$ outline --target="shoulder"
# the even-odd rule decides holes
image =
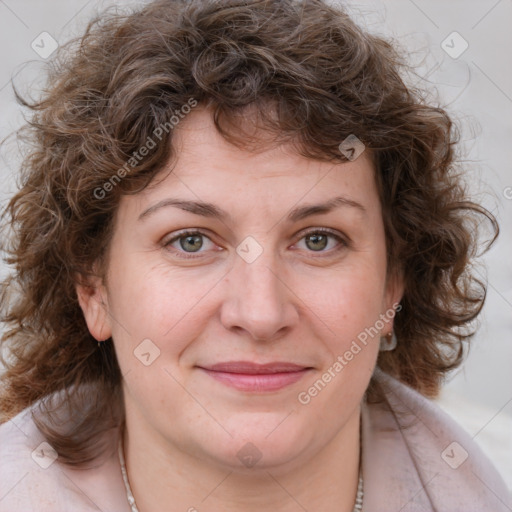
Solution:
[[[40,434],[32,420],[31,409],[27,409],[0,426],[0,511],[12,512],[26,510],[65,510],[67,492],[62,492],[67,486],[62,474],[55,465],[56,453]]]
[[[119,499],[119,482],[121,475],[117,475],[117,460],[109,460],[99,467],[83,470],[73,469],[61,463],[57,453],[39,431],[32,417],[33,407],[25,410],[10,420],[0,425],[0,512],[70,512],[89,512],[101,510],[108,510],[114,512],[126,512],[123,501]],[[107,489],[110,484],[114,489]],[[111,494],[117,491],[117,495]]]
[[[512,502],[509,490],[489,459],[467,432],[433,402],[399,381],[377,370],[375,374],[375,382],[380,389],[382,400],[377,403],[363,405],[363,469],[366,462],[369,480],[374,482],[374,490],[380,489],[386,496],[386,505],[390,511],[395,507],[403,512],[410,510],[442,511],[446,510],[466,512],[488,510],[496,511],[512,511]],[[382,506],[383,502],[369,489],[368,502],[378,501],[381,512],[387,511]],[[391,488],[397,492],[390,493]]]

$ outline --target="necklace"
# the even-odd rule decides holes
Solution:
[[[124,456],[124,453],[122,439],[120,436],[118,450],[121,469],[122,475],[126,490],[127,498],[129,504],[132,512],[139,512],[137,507],[135,501],[128,479]],[[362,512],[363,500],[364,493],[363,484],[363,478],[361,472],[360,472],[354,510],[353,508],[353,512]]]

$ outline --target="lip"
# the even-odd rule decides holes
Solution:
[[[303,378],[305,374],[309,372],[312,368],[287,362],[274,362],[261,364],[245,361],[233,361],[219,363],[206,367],[198,367],[213,378],[228,386],[244,391],[260,392],[265,391],[276,391],[292,384]]]

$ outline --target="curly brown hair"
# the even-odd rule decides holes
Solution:
[[[327,5],[323,0],[157,0],[128,15],[107,11],[90,22],[84,35],[61,48],[49,64],[48,83],[41,99],[29,102],[16,93],[19,102],[34,113],[18,135],[31,146],[21,165],[21,186],[3,213],[4,230],[13,230],[2,242],[13,273],[2,282],[1,317],[7,328],[1,339],[5,366],[0,393],[0,409],[5,421],[40,400],[47,410],[36,422],[65,463],[78,465],[93,460],[100,449],[98,435],[123,421],[121,375],[112,342],[100,349],[89,332],[77,299],[76,284],[92,274],[94,262],[103,262],[120,196],[144,190],[173,154],[173,129],[169,129],[144,159],[133,161],[134,153],[191,99],[211,109],[217,130],[236,146],[249,148],[239,114],[251,108],[276,141],[292,141],[301,155],[324,161],[346,161],[338,145],[353,133],[365,144],[373,159],[387,238],[388,272],[400,272],[406,286],[394,327],[399,342],[396,350],[379,354],[378,366],[426,395],[434,397],[445,373],[459,365],[485,298],[485,284],[477,279],[470,265],[480,243],[475,227],[484,219],[491,221],[494,240],[499,230],[491,212],[469,200],[456,159],[457,130],[444,108],[426,103],[423,92],[404,83],[405,60],[389,41],[362,31],[341,8]],[[72,433],[59,430],[51,418],[61,405],[81,420]],[[63,395],[53,406],[42,399],[60,391]],[[83,393],[94,397],[88,410],[83,410]]]

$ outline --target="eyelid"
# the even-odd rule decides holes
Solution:
[[[171,245],[173,243],[181,238],[188,236],[200,235],[208,239],[211,243],[216,244],[205,230],[197,228],[189,228],[174,233],[172,237],[168,239],[164,237],[162,241],[162,246],[175,254],[179,254],[178,258],[187,259],[192,259],[201,257],[204,251],[200,251],[196,253],[190,253],[172,248],[168,249]]]
[[[341,239],[346,238],[348,241],[349,239],[347,236],[340,232],[336,230],[330,228],[322,227],[315,227],[311,228],[307,228],[304,230],[299,232],[297,236],[303,237],[309,234],[318,233],[323,233],[328,234]]]
[[[315,228],[308,228],[297,235],[298,239],[296,243],[303,239],[305,237],[311,234],[325,234],[330,236],[335,239],[341,247],[335,248],[328,251],[318,251],[316,257],[326,257],[334,254],[338,252],[341,248],[345,248],[351,246],[352,242],[350,238],[346,235],[330,228],[320,227]],[[310,253],[315,254],[315,251],[309,251]]]
[[[351,241],[349,237],[337,231],[330,228],[320,227],[313,227],[300,231],[297,235],[297,240],[294,245],[310,234],[325,234],[335,239],[341,247],[334,248],[328,251],[318,251],[316,257],[326,257],[337,253],[338,251],[351,245]],[[200,228],[189,228],[174,233],[172,237],[166,240],[164,237],[162,244],[164,248],[168,248],[173,243],[181,238],[188,236],[200,235],[206,238],[211,242],[215,244],[208,232]],[[200,251],[196,253],[189,253],[172,248],[174,253],[180,254],[179,258],[186,259],[200,258],[202,253],[207,251]],[[315,251],[307,251],[312,254],[315,254]]]

